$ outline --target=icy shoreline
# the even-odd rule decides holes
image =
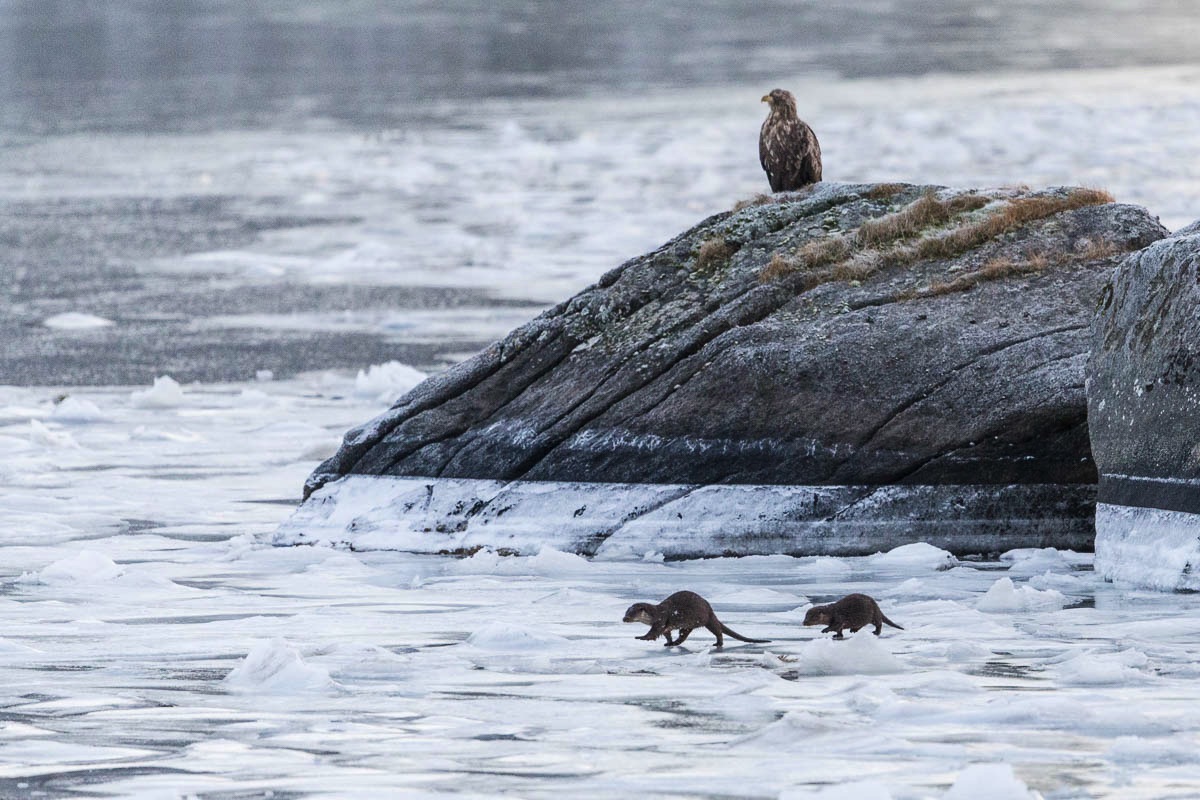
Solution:
[[[1196,514],[1153,508],[1097,503],[1095,549],[1097,570],[1104,579],[1125,585],[1143,587],[1166,592],[1200,591],[1200,576],[1195,573],[1200,561],[1200,544],[1197,540],[1200,519]]]
[[[505,557],[485,548],[469,558],[267,544],[291,510],[302,479],[350,423],[380,409],[374,380],[343,373],[237,385],[76,389],[56,406],[54,388],[0,388],[2,467],[0,599],[6,625],[0,635],[0,797],[77,793],[148,800],[265,794],[344,799],[389,796],[647,797],[961,799],[983,780],[1003,798],[1188,797],[1200,790],[1195,757],[1200,727],[1189,705],[1200,642],[1200,595],[1142,592],[1103,582],[1089,555],[1045,549],[1015,551],[998,561],[960,561],[927,544],[856,558],[764,556],[666,562],[660,551],[589,560],[548,547],[526,557]],[[700,592],[734,630],[773,642],[714,651],[700,631],[681,649],[637,640],[642,627],[619,622],[631,601],[660,599],[681,587]],[[903,630],[836,643],[799,624],[809,603],[826,602],[855,590],[872,594]]]
[[[1093,526],[1060,517],[999,519],[973,516],[980,509],[1084,506],[1094,499],[1093,486],[1034,485],[1014,486],[835,486],[693,485],[527,482],[350,475],[322,487],[283,524],[271,540],[277,545],[320,544],[363,550],[401,550],[417,553],[463,553],[485,547],[529,556],[545,546],[607,559],[658,552],[669,558],[784,554],[838,556],[866,555],[921,540],[958,554],[983,554],[1023,547],[1090,548]]]

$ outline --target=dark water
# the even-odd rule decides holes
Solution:
[[[394,2],[363,0],[131,0],[107,2],[80,0],[0,0],[0,129],[23,132],[105,129],[172,130],[305,122],[320,116],[362,126],[392,125],[483,97],[552,95],[756,83],[819,73],[847,77],[1184,63],[1200,61],[1200,13],[1195,0],[839,0],[729,2],[718,0],[654,3],[637,0],[410,0]]]

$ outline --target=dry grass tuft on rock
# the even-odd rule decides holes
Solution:
[[[991,202],[991,198],[975,194],[960,195],[944,200],[939,199],[933,191],[929,191],[917,200],[894,213],[866,221],[860,226],[855,236],[856,243],[860,248],[875,247],[915,236],[927,228],[943,224],[961,214],[979,209]]]
[[[866,198],[873,200],[887,200],[901,193],[907,189],[908,185],[900,183],[882,183],[874,185],[867,193]]]
[[[723,266],[728,263],[738,249],[724,239],[716,236],[703,241],[698,249],[696,259],[696,266],[698,270],[706,271]]]
[[[1088,239],[1072,253],[1035,252],[1020,259],[1007,256],[994,257],[983,263],[979,269],[960,275],[953,280],[935,283],[925,288],[902,293],[899,299],[913,299],[938,296],[968,290],[981,283],[1013,276],[1043,272],[1050,267],[1074,263],[1084,263],[1106,259],[1129,251],[1130,247],[1123,247],[1113,241],[1102,239]]]
[[[960,194],[942,200],[932,190],[895,212],[863,222],[853,233],[810,241],[790,255],[776,255],[760,276],[763,281],[774,280],[790,272],[802,271],[808,273],[833,265],[819,274],[825,280],[860,280],[886,266],[902,265],[921,260],[938,260],[954,258],[1034,221],[1087,206],[1115,202],[1107,191],[1077,187],[1064,194],[1013,197],[1007,199],[976,193]],[[986,207],[987,211],[980,216],[966,216]],[[958,222],[945,230],[937,229]]]
[[[1112,241],[1100,238],[1085,240],[1077,250],[1078,256],[1082,261],[1091,261],[1109,258],[1115,255],[1128,252],[1128,248],[1123,247]]]
[[[1063,196],[1017,197],[1002,204],[978,221],[957,227],[944,234],[925,237],[918,241],[904,260],[910,262],[915,260],[952,258],[1033,221],[1046,218],[1056,214],[1088,206],[1114,202],[1112,195],[1102,190],[1078,188]]]
[[[731,211],[735,213],[748,208],[767,204],[778,201],[771,195],[763,193],[759,193],[753,197],[739,201],[732,207]]]
[[[795,271],[795,268],[790,260],[780,253],[776,252],[772,256],[770,261],[760,274],[760,281],[767,282],[776,280],[787,274]]]
[[[925,289],[912,292],[905,299],[933,297],[967,290],[983,282],[1017,275],[1034,273],[1043,271],[1052,263],[1045,253],[1035,253],[1020,261],[1006,256],[1001,256],[990,259],[977,270],[963,274],[950,281],[935,283]]]

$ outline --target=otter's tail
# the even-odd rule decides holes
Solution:
[[[904,630],[903,627],[895,623],[889,619],[881,613],[880,615],[883,622],[892,627],[902,630]]]
[[[749,643],[768,643],[772,640],[754,639],[743,636],[737,633],[722,623],[719,623],[723,634],[738,640]]]

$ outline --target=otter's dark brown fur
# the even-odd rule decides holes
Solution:
[[[855,593],[846,596],[831,604],[812,607],[806,614],[803,624],[807,626],[814,625],[826,625],[822,633],[836,631],[834,639],[844,639],[843,630],[848,627],[853,633],[868,625],[875,625],[874,635],[880,635],[884,623],[892,627],[903,630],[902,626],[897,625],[883,614],[875,600],[867,595]]]
[[[684,590],[673,594],[657,605],[643,602],[632,604],[624,614],[624,623],[641,622],[651,626],[647,634],[635,638],[652,641],[662,635],[666,637],[665,647],[682,644],[693,630],[700,627],[706,628],[716,636],[716,647],[723,647],[723,634],[744,642],[757,643],[766,643],[770,641],[743,637],[720,622],[708,601],[696,593]],[[679,631],[678,639],[672,640],[671,633],[674,629]]]

